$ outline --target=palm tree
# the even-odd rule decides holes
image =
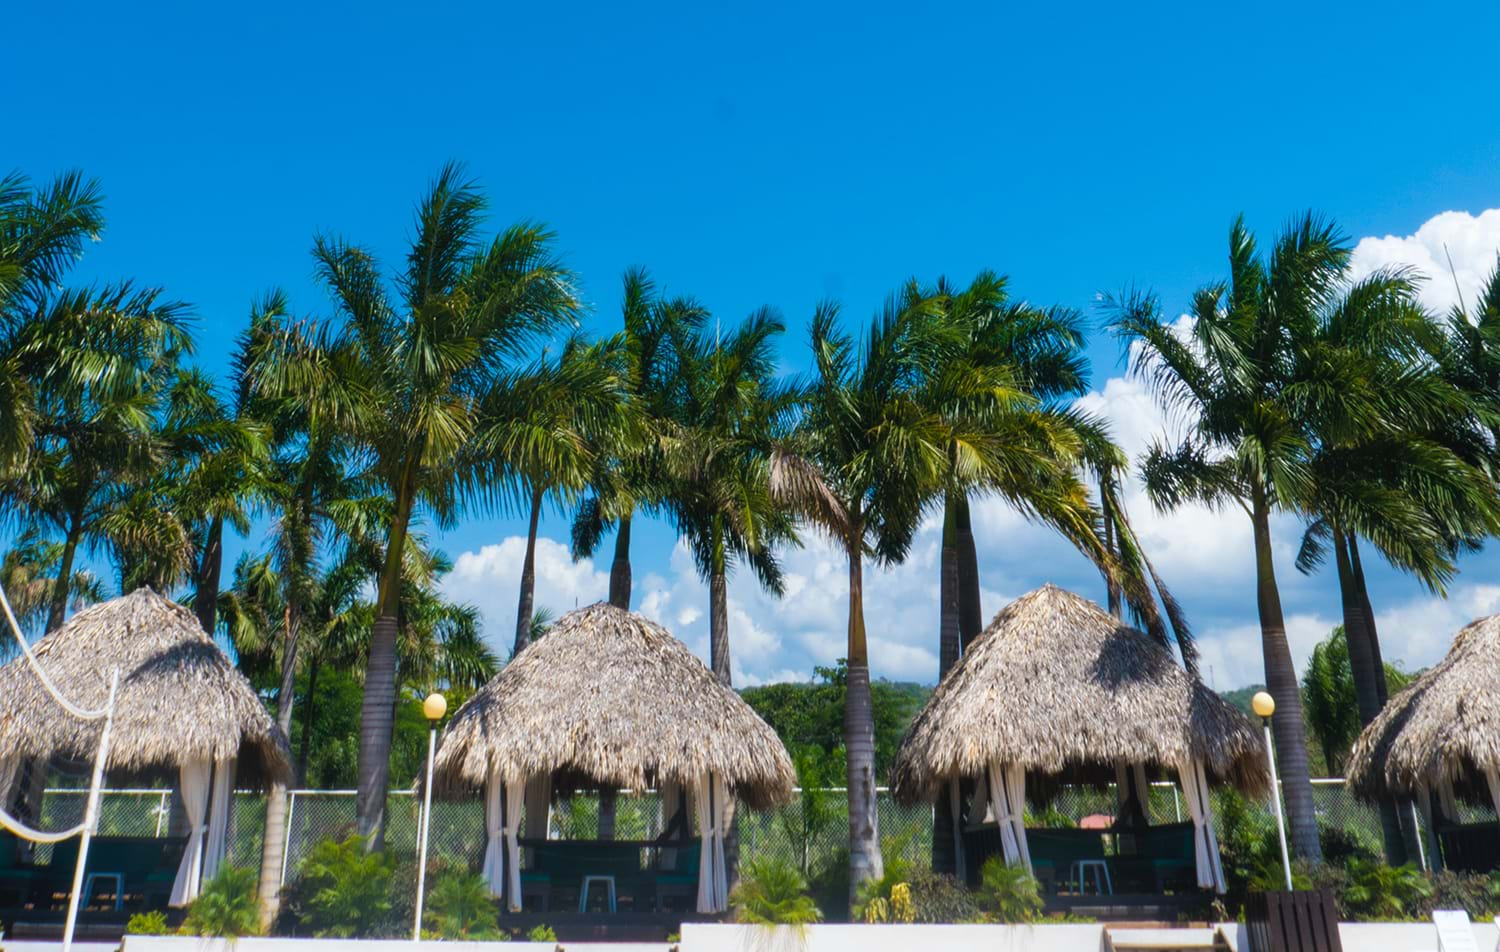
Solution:
[[[382,484],[392,504],[376,591],[376,617],[365,680],[358,772],[357,826],[374,850],[382,841],[397,680],[398,612],[406,536],[423,508],[441,524],[451,521],[466,504],[493,499],[497,481],[492,461],[475,450],[475,438],[481,428],[480,408],[496,385],[506,361],[525,352],[538,336],[574,320],[578,308],[569,273],[555,258],[551,233],[533,224],[514,225],[487,244],[478,237],[486,200],[458,165],[445,166],[418,205],[412,244],[392,295],[372,254],[335,237],[320,236],[313,247],[318,273],[338,304],[337,319],[283,333],[272,358],[261,363],[255,386],[260,393],[301,401],[370,456],[373,476]]]
[[[576,560],[593,556],[608,529],[616,530],[609,585],[609,603],[626,610],[630,608],[632,579],[629,551],[633,518],[638,511],[659,511],[669,496],[664,456],[669,430],[680,415],[684,384],[683,361],[707,312],[690,298],[664,298],[643,268],[628,269],[623,280],[622,320],[627,364],[625,381],[640,433],[636,439],[616,446],[614,452],[599,459],[591,481],[591,492],[578,507],[572,527],[572,556]]]
[[[1296,854],[1311,860],[1321,859],[1297,676],[1288,644],[1272,555],[1271,515],[1278,510],[1295,510],[1307,495],[1312,437],[1301,402],[1315,386],[1340,386],[1312,361],[1307,345],[1339,288],[1350,254],[1348,243],[1333,225],[1308,214],[1293,223],[1278,240],[1268,258],[1263,258],[1241,218],[1230,229],[1230,279],[1196,292],[1190,312],[1195,324],[1186,340],[1161,320],[1159,302],[1150,294],[1134,293],[1110,302],[1118,334],[1134,343],[1131,371],[1147,379],[1166,408],[1183,420],[1188,434],[1174,446],[1155,445],[1148,453],[1143,473],[1148,492],[1157,506],[1169,510],[1193,501],[1241,507],[1252,523],[1257,577],[1256,591],[1267,686],[1277,705],[1275,728],[1279,765]]]
[[[932,300],[906,290],[892,297],[872,323],[864,340],[858,343],[837,330],[838,308],[830,303],[820,306],[810,325],[814,370],[806,390],[803,420],[792,439],[773,454],[771,480],[773,491],[840,548],[847,560],[849,611],[847,651],[848,676],[844,723],[849,807],[851,897],[865,881],[882,875],[876,813],[873,721],[867,636],[863,608],[863,565],[867,554],[886,564],[903,560],[919,520],[924,499],[945,473],[948,442],[944,422],[920,402],[919,390],[925,368],[937,364],[944,347]]]
[[[575,334],[566,341],[557,360],[549,362],[545,354],[496,388],[482,412],[485,429],[481,442],[495,457],[497,469],[510,474],[530,516],[522,571],[513,653],[518,653],[529,643],[533,617],[535,545],[542,506],[549,494],[562,505],[571,502],[582,492],[610,449],[633,442],[632,408],[624,388],[623,347],[618,337],[591,345]]]
[[[763,308],[744,322],[726,341],[701,342],[686,360],[683,401],[674,431],[671,467],[675,474],[671,505],[672,519],[688,542],[700,574],[710,587],[710,668],[725,685],[732,684],[726,577],[735,561],[750,567],[767,590],[780,595],[783,581],[773,548],[795,539],[793,519],[770,493],[770,455],[772,444],[788,430],[796,392],[776,384],[774,341],[785,327],[773,313]]]
[[[42,632],[53,596],[63,549],[60,544],[44,540],[35,530],[27,530],[16,540],[0,562],[0,587],[4,590],[23,633],[30,637],[39,636]],[[69,608],[74,611],[104,599],[106,591],[101,580],[87,569],[76,569],[69,584]],[[7,652],[15,646],[6,639]]]

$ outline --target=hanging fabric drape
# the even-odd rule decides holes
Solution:
[[[524,836],[529,839],[545,839],[548,835],[550,821],[551,781],[550,773],[530,778],[525,787],[524,820]],[[533,851],[529,848],[523,851],[523,860],[529,867],[533,859]]]
[[[520,853],[518,843],[518,834],[521,825],[524,788],[521,784],[512,783],[504,786],[504,826],[505,864],[507,876],[506,897],[510,911],[520,911],[522,905],[521,886]]]
[[[1032,869],[1024,824],[1025,797],[1024,792],[1024,768],[1017,764],[1003,764],[997,760],[991,762],[986,773],[986,779],[990,808],[999,829],[1003,854],[1008,865],[1021,865],[1030,873]]]
[[[205,820],[210,793],[211,763],[206,757],[184,762],[180,768],[180,794],[189,827],[189,836],[185,851],[175,879],[169,902],[172,907],[186,906],[199,895],[206,829]]]
[[[492,896],[498,898],[504,894],[503,828],[503,784],[499,772],[495,769],[486,780],[484,792],[486,847],[481,866],[481,873]]]
[[[235,758],[225,758],[217,761],[214,768],[208,816],[207,833],[201,877],[202,882],[207,882],[217,875],[226,856],[229,825],[232,808],[233,786],[235,775]]]
[[[1178,764],[1179,783],[1194,826],[1195,859],[1197,886],[1223,894],[1226,887],[1213,819],[1210,792],[1204,767],[1200,758]]]
[[[726,803],[728,796],[727,784],[718,775],[710,774],[700,780],[694,787],[695,811],[698,819],[700,842],[700,861],[697,911],[707,913],[723,912],[727,908],[727,877],[724,852],[724,820],[733,815],[733,806]]]

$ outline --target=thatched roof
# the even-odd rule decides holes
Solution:
[[[1349,760],[1348,776],[1352,789],[1359,795],[1371,799],[1383,793],[1412,794],[1420,785],[1433,789],[1443,776],[1454,783],[1456,791],[1490,803],[1481,771],[1500,767],[1500,614],[1472,622],[1458,633],[1446,657],[1394,696],[1356,741]]]
[[[1165,648],[1083,598],[1049,584],[1006,605],[940,683],[902,741],[893,766],[893,788],[903,802],[931,799],[950,778],[976,776],[991,759],[1022,763],[1030,776],[1080,775],[1080,768],[1094,768],[1092,777],[1114,776],[1098,769],[1122,761],[1172,768],[1189,754],[1202,758],[1211,778],[1257,794],[1270,790],[1262,739],[1249,718],[1184,671]]]
[[[183,761],[197,757],[237,756],[239,781],[254,784],[291,776],[286,740],[246,679],[202,629],[193,613],[146,587],[131,594],[86,608],[32,646],[34,654],[62,694],[74,703],[93,710],[105,706],[112,672],[118,669],[120,677],[108,770],[130,774],[173,770]],[[47,692],[24,657],[17,657],[0,669],[0,755],[60,757],[87,763],[94,757],[102,721],[84,722],[65,713]]]
[[[723,776],[752,807],[765,807],[791,799],[795,777],[790,758],[776,734],[736,693],[721,684],[698,658],[665,628],[640,615],[601,603],[566,613],[543,637],[523,649],[503,670],[458,710],[443,732],[436,763],[435,789],[450,794],[482,787],[491,769],[497,767],[506,783],[521,783],[534,776],[560,774],[638,790],[666,779],[688,784],[710,771]]]

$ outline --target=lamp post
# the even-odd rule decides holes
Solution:
[[[446,712],[447,702],[442,694],[433,691],[423,702],[423,712],[429,723],[429,744],[422,810],[419,819],[418,842],[419,863],[413,934],[413,942],[420,941],[425,889],[425,877],[427,858],[437,725]]]
[[[1262,718],[1266,747],[1266,753],[1272,781],[1272,801],[1277,824],[1280,849],[1285,879],[1286,889],[1292,892],[1293,886],[1281,800],[1281,793],[1276,770],[1271,725],[1271,718],[1275,711],[1275,700],[1268,692],[1262,691],[1255,694],[1252,700],[1252,710]]]

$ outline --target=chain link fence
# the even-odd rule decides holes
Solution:
[[[789,805],[763,813],[740,810],[736,821],[740,860],[769,856],[812,872],[841,861],[847,847],[847,803],[842,788],[800,791]],[[284,878],[291,876],[306,853],[321,840],[346,837],[356,829],[354,791],[301,790],[290,793]],[[185,834],[185,821],[175,793],[169,789],[104,790],[101,802],[101,836],[169,836]],[[431,854],[477,865],[484,849],[484,806],[477,800],[433,803]],[[931,855],[932,811],[930,805],[902,806],[882,788],[877,799],[879,829],[886,847],[915,862],[928,863]],[[1340,828],[1370,850],[1380,852],[1381,830],[1377,809],[1353,798],[1340,779],[1314,780],[1314,798],[1322,825]],[[1063,787],[1048,804],[1028,804],[1029,825],[1074,825],[1090,814],[1114,815],[1116,804],[1114,788]],[[259,866],[265,805],[261,794],[236,793],[228,850],[231,863]],[[617,799],[615,833],[620,839],[649,839],[661,833],[664,823],[657,793],[622,791]],[[557,801],[549,815],[549,837],[583,839],[598,836],[600,803],[595,795],[579,795]],[[414,856],[420,799],[405,791],[391,793],[387,803],[386,847],[401,858]],[[58,829],[80,822],[87,791],[49,788],[43,800],[42,828]],[[1187,807],[1175,784],[1154,783],[1148,803],[1153,824],[1187,820]],[[1269,803],[1246,802],[1246,808],[1258,822],[1272,823]],[[1466,806],[1466,821],[1493,819],[1493,813]],[[51,846],[40,845],[36,855],[39,863],[50,859]]]

